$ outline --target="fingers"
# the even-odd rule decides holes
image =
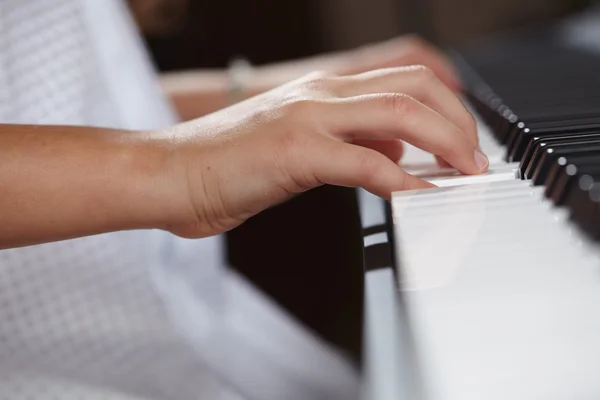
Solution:
[[[440,81],[432,70],[422,65],[415,65],[408,67],[390,68],[372,71],[357,75],[340,78],[341,82],[338,86],[342,96],[350,97],[364,94],[396,92],[406,94],[423,103],[437,112],[453,123],[465,133],[474,143],[478,144],[477,128],[473,117],[462,103],[449,88]]]
[[[441,158],[436,156],[436,161],[437,163],[440,168],[451,168],[451,165],[446,162],[446,161]]]
[[[359,139],[355,139],[352,143],[356,145],[372,149],[381,153],[395,163],[397,163],[401,160],[403,153],[403,145],[402,141],[394,139],[395,140],[379,140]]]
[[[389,94],[375,94],[332,100],[320,107],[321,111],[321,117],[327,126],[329,132],[335,136],[346,141],[352,141],[358,138],[376,140],[384,140],[399,139],[407,141],[415,146],[440,157],[455,168],[466,174],[477,174],[487,170],[488,160],[478,149],[476,144],[465,135],[453,124],[441,115],[409,96],[395,93]]]
[[[404,51],[400,50],[399,65],[411,65],[422,64],[432,69],[442,82],[454,91],[461,91],[460,79],[454,68],[442,52],[435,48],[425,41],[417,37],[402,38],[400,47],[404,47]]]
[[[305,160],[317,181],[328,184],[351,187],[361,187],[370,192],[385,199],[390,199],[390,194],[395,191],[415,189],[422,189],[435,187],[435,185],[415,177],[405,172],[396,164],[382,154],[372,149],[337,141],[322,137]]]

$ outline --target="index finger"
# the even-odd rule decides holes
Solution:
[[[336,141],[322,136],[316,143],[310,154],[305,157],[304,161],[319,182],[340,186],[355,187],[360,187],[380,197],[389,200],[393,191],[423,189],[435,187],[435,185],[411,175],[402,170],[397,164],[384,155],[372,149],[343,142]]]
[[[477,127],[474,119],[460,99],[439,79],[433,70],[423,65],[414,65],[407,67],[400,67],[375,70],[356,75],[339,78],[342,82],[346,81],[348,84],[342,85],[344,97],[354,96],[362,94],[392,92],[403,93],[415,98],[427,105],[451,121],[478,145]]]
[[[329,106],[323,110],[323,119],[326,123],[329,133],[339,138],[347,140],[354,140],[358,138],[380,140],[401,139],[442,158],[460,171],[467,174],[475,174],[483,172],[487,169],[489,163],[486,157],[469,138],[462,133],[456,126],[439,114],[409,96],[396,93],[382,93],[384,94],[365,95],[328,101]]]

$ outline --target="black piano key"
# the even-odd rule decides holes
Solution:
[[[540,137],[535,136],[530,138],[530,142],[521,160],[519,167],[519,171],[523,177],[527,176],[527,170],[535,155],[536,157],[542,147],[550,143],[557,143],[580,142],[590,140],[597,138],[600,139],[600,130],[592,130],[591,132],[578,134],[554,136],[555,135],[540,135]]]
[[[570,190],[572,190],[573,186],[582,175],[595,175],[600,174],[600,165],[584,166],[577,167],[575,164],[569,163],[566,167],[561,170],[558,176],[555,184],[551,192],[547,194],[547,197],[552,200],[555,205],[559,206],[564,205],[566,196]]]
[[[589,89],[589,85],[584,86],[575,84],[571,82],[559,87],[547,86],[539,91],[539,95],[531,95],[532,87],[526,89],[530,92],[523,96],[514,99],[510,102],[510,106],[516,111],[523,112],[528,112],[534,108],[541,109],[548,106],[554,107],[560,104],[566,105],[568,100],[587,101],[589,105],[592,103],[597,104],[600,97],[600,93],[585,91],[585,89]]]
[[[569,121],[553,121],[550,127],[546,122],[541,124],[529,123],[520,133],[520,134],[513,143],[507,150],[509,162],[520,162],[534,137],[543,137],[553,135],[564,135],[582,133],[596,130],[600,132],[600,117],[597,122],[593,123],[589,119],[583,120],[579,120],[575,122]]]
[[[553,117],[557,119],[578,119],[591,118],[600,114],[600,105],[593,105],[583,106],[579,104],[587,100],[582,100],[578,101],[573,101],[572,103],[565,105],[559,105],[552,107],[545,107],[542,109],[529,112],[523,112],[517,109],[514,109],[515,114],[517,114],[521,120],[527,124],[528,121],[533,120]]]
[[[529,127],[524,129],[517,143],[514,144],[513,148],[509,150],[511,162],[522,162],[526,163],[529,161],[523,161],[531,156],[530,152],[535,141],[547,137],[556,136],[580,135],[597,132],[600,132],[600,124],[596,125],[566,126],[559,126],[551,128],[538,129]]]
[[[598,239],[599,232],[600,227],[598,223],[598,217],[600,197],[600,175],[596,174],[581,174],[573,185],[566,198],[565,205],[570,209],[570,219],[579,226],[581,230],[594,239]]]
[[[524,122],[520,122],[513,124],[507,136],[506,144],[506,148],[510,150],[516,141],[521,137],[523,133],[526,128]],[[508,151],[506,153],[505,160],[510,163],[510,155]]]
[[[526,179],[532,179],[542,159],[546,154],[548,149],[552,147],[557,148],[569,147],[572,148],[579,145],[584,146],[598,144],[598,140],[584,140],[582,141],[566,139],[568,140],[552,140],[551,138],[538,142],[533,148],[531,158],[528,164],[524,169],[524,173],[521,175]]]
[[[590,198],[594,205],[593,208],[593,213],[589,220],[589,228],[591,238],[596,241],[600,241],[600,185],[597,184],[590,192]]]
[[[593,167],[600,165],[600,152],[596,153],[592,153],[594,152],[580,156],[574,156],[560,157],[551,167],[545,182],[544,183],[546,196],[551,198],[551,193],[554,191],[560,176],[565,174],[564,173],[568,168],[575,172],[584,168]]]
[[[565,144],[554,144],[547,146],[541,154],[539,161],[534,167],[531,179],[534,186],[540,185],[546,178],[550,165],[562,156],[573,155],[582,155],[586,153],[590,153],[600,151],[600,141],[596,142],[572,144],[573,143]]]
[[[552,186],[547,186],[544,195],[549,199],[557,206],[562,205],[567,192],[571,189],[574,181],[575,181],[578,170],[573,164],[567,164],[565,167],[560,169],[557,175],[557,178]]]
[[[481,118],[491,129],[497,141],[503,145],[509,132],[513,125],[517,123],[517,117],[513,114],[511,110],[504,106],[502,101],[490,91],[484,87],[478,86],[473,86],[467,93],[467,98],[475,108]]]
[[[517,123],[517,118],[515,114],[504,104],[497,108],[498,120],[496,124],[496,129],[507,139],[503,140],[507,143],[514,134]]]
[[[587,125],[600,125],[600,115],[590,117],[582,116],[569,116],[555,115],[547,118],[532,120],[531,119],[527,121],[527,127],[532,128],[539,129],[564,128],[572,126]]]
[[[497,139],[502,144],[504,144],[511,128],[511,123],[505,116],[505,112],[509,113],[508,116],[512,115],[503,103],[501,99],[495,97],[488,101],[487,109],[482,116],[484,120],[490,127]]]
[[[585,168],[592,168],[598,166],[600,167],[600,152],[594,152],[581,155],[559,157],[550,168],[546,179],[544,183],[545,189],[545,197],[552,198],[555,190],[562,185],[561,179],[566,179],[565,177],[582,170]]]
[[[545,197],[550,198],[552,197],[552,193],[557,185],[557,181],[560,181],[562,175],[570,173],[566,170],[572,171],[572,169],[577,168],[564,157],[560,157],[556,162],[552,164],[548,172],[547,178],[543,184],[545,187],[544,193]]]
[[[475,78],[471,81],[477,100],[471,103],[491,129],[499,143],[505,145],[505,159],[509,162],[520,162],[519,168],[523,177],[532,179],[534,185],[545,184],[545,195],[555,203],[569,208],[572,219],[588,234],[600,239],[600,73],[600,55],[556,42],[555,32],[551,29],[532,36],[502,36],[461,56],[472,71]],[[590,181],[598,183],[589,187]]]

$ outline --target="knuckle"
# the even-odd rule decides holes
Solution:
[[[324,79],[329,78],[334,76],[331,72],[324,70],[315,70],[305,75],[305,79],[309,80],[316,79]]]
[[[405,38],[405,44],[414,51],[417,51],[425,49],[427,45],[426,41],[421,37],[415,34],[411,35],[410,35]]]
[[[459,119],[460,127],[464,134],[471,139],[472,139],[478,135],[478,128],[477,123],[473,115],[469,112],[467,108],[464,108],[464,111],[460,113]]]
[[[299,97],[291,100],[287,102],[284,106],[285,114],[295,119],[306,117],[312,115],[318,110],[319,102],[312,98],[307,98]]]
[[[326,71],[316,71],[304,76],[295,82],[295,89],[294,93],[299,94],[303,97],[313,97],[326,98],[331,96],[337,87],[336,83],[339,79],[338,77]]]
[[[471,113],[467,111],[466,113],[467,115],[466,119],[467,119],[466,123],[469,128],[470,129],[474,132],[477,133],[477,123],[474,117]]]
[[[330,86],[333,81],[335,77],[332,73],[325,71],[314,71],[304,77],[303,82],[305,86],[311,89],[321,90],[325,90]]]
[[[370,151],[366,150],[360,152],[357,156],[357,163],[358,167],[363,179],[367,180],[371,180],[378,176],[381,169],[381,165],[376,155]]]
[[[414,65],[410,68],[417,73],[420,78],[420,79],[428,81],[436,78],[436,76],[432,69],[426,66],[421,64],[416,64],[418,65]]]
[[[322,78],[314,77],[305,82],[305,86],[309,89],[318,91],[322,91],[327,89],[329,85],[329,81],[328,78]]]
[[[425,92],[429,90],[435,90],[436,86],[438,80],[436,75],[433,70],[428,67],[424,65],[414,65],[409,68],[415,75],[416,83],[415,81],[416,90],[420,92]]]
[[[411,97],[407,95],[400,93],[394,93],[388,97],[388,103],[394,116],[404,123],[413,123],[416,109],[416,101]]]
[[[460,157],[472,151],[472,146],[467,138],[463,134],[456,130],[453,130],[451,134],[447,139],[439,141],[439,155],[442,155],[450,159],[455,159]]]
[[[290,193],[297,193],[314,186],[318,183],[312,170],[310,161],[311,149],[314,145],[309,136],[294,130],[285,132],[281,137],[281,144],[278,152],[274,155],[276,159],[276,165],[281,174],[282,179],[279,185]]]

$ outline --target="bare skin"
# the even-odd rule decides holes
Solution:
[[[466,174],[475,174],[487,170],[487,159],[478,150],[476,127],[472,117],[451,90],[426,66],[382,69],[355,75],[339,76],[327,73],[314,73],[212,114],[159,131],[138,132],[78,127],[0,125],[0,248],[21,246],[119,230],[161,228],[184,237],[204,237],[224,232],[238,225],[251,216],[296,194],[324,184],[360,187],[387,199],[392,191],[432,187],[428,183],[406,173],[396,164],[403,140],[426,150]]]

